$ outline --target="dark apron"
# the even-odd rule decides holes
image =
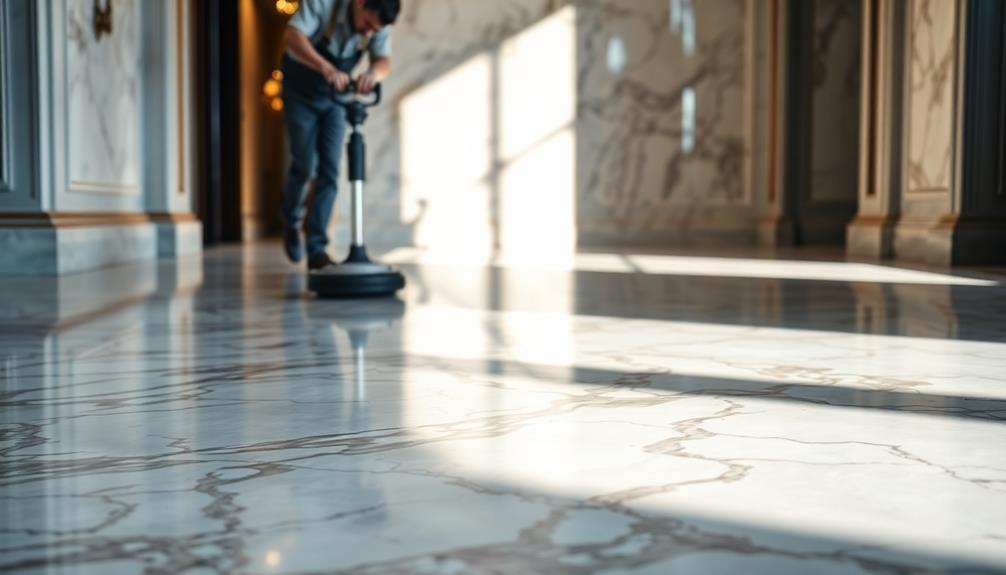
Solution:
[[[325,80],[322,74],[310,67],[296,60],[284,51],[282,64],[283,80],[283,89],[293,91],[304,97],[312,99],[325,98],[332,98],[336,96],[335,88]],[[363,57],[363,51],[358,49],[353,57],[344,58],[336,57],[328,50],[328,38],[322,38],[314,47],[319,53],[337,69],[347,74],[351,73]]]

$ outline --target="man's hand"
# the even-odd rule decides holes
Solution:
[[[339,70],[326,61],[319,70],[325,79],[325,81],[332,85],[340,92],[345,91],[351,80],[350,79],[349,75]]]
[[[374,88],[378,81],[376,77],[373,73],[369,72],[362,74],[357,78],[356,85],[356,92],[359,94],[368,94],[373,91]]]
[[[332,85],[339,91],[345,91],[350,82],[348,74],[340,71],[316,51],[307,37],[300,30],[288,25],[284,33],[285,42],[292,53],[300,62],[317,70],[324,78],[326,82]]]

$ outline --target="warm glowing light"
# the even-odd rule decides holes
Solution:
[[[268,78],[263,85],[263,94],[267,97],[271,98],[277,96],[281,93],[282,88],[280,82],[273,78]]]
[[[266,553],[265,558],[265,562],[267,566],[271,567],[275,567],[280,564],[282,559],[281,554],[275,550],[271,550]]]
[[[264,82],[262,90],[270,108],[275,111],[282,111],[284,105],[281,96],[283,75],[281,71],[277,69],[272,71],[269,78]]]
[[[282,14],[289,15],[293,15],[297,11],[299,4],[298,0],[276,0],[275,4],[276,10]]]

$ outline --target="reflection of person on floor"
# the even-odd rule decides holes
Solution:
[[[390,26],[397,19],[401,0],[301,0],[299,9],[290,21],[285,33],[286,51],[283,58],[283,82],[284,114],[292,160],[285,185],[281,214],[284,227],[284,248],[291,261],[298,262],[305,256],[300,234],[305,214],[306,184],[316,174],[311,210],[307,220],[306,243],[309,269],[319,269],[332,263],[326,252],[328,241],[327,229],[336,196],[340,160],[345,134],[345,111],[335,100],[334,93],[354,86],[356,93],[368,93],[390,73]],[[369,56],[369,67],[352,84],[350,75],[365,53]]]

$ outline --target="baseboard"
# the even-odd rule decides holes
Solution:
[[[202,248],[202,225],[192,215],[152,214],[40,213],[0,213],[0,243],[4,248],[0,253],[0,276],[29,276],[70,274],[125,263],[199,253]]]
[[[894,254],[894,232],[899,218],[894,215],[866,215],[860,214],[847,226],[846,235],[846,251],[848,255],[859,258],[874,259],[878,260],[891,258]]]
[[[894,254],[897,259],[942,266],[959,265],[995,265],[1006,264],[1006,218],[996,217],[991,218],[983,217],[947,215],[937,220],[901,220],[896,227],[894,235]]]

